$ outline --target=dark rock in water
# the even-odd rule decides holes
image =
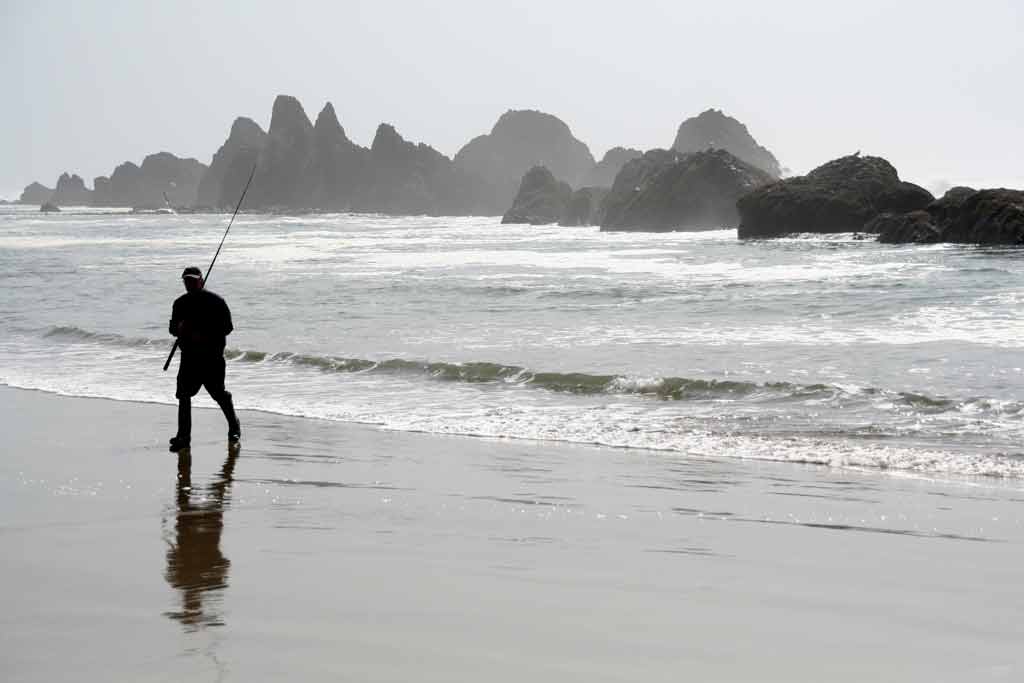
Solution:
[[[85,187],[84,180],[76,174],[63,173],[59,178],[54,192],[49,201],[58,206],[87,206],[92,205],[92,192]]]
[[[565,213],[573,193],[572,188],[563,181],[559,181],[545,166],[534,166],[523,176],[519,190],[511,208],[504,215],[501,222],[505,224],[512,223],[528,223],[534,225],[556,223]]]
[[[725,150],[716,150],[685,154],[672,150],[651,150],[639,158],[627,163],[619,173],[604,203],[604,216],[601,224],[602,230],[625,230],[658,231],[715,229],[735,227],[739,221],[736,205],[738,199],[755,188],[772,181],[771,176],[764,171],[739,159]]]
[[[129,162],[119,165],[110,177],[97,177],[94,182],[93,204],[97,206],[130,207],[153,210],[165,207],[168,202],[173,206],[192,206],[196,201],[197,189],[207,167],[194,159],[183,159],[165,151],[145,157],[141,167]]]
[[[626,163],[641,156],[643,152],[635,149],[616,147],[609,150],[600,161],[587,173],[582,182],[583,186],[610,188],[614,182],[615,177]]]
[[[240,154],[244,155],[250,171],[257,155],[264,147],[266,140],[266,134],[261,127],[249,118],[239,117],[233,123],[227,139],[214,155],[209,166],[204,173],[197,189],[195,206],[218,210],[233,210],[242,187],[225,187],[225,179],[230,168]],[[248,177],[248,170],[242,181],[243,186]]]
[[[740,199],[738,205],[741,218],[738,234],[741,238],[773,237],[795,233],[836,233],[861,231],[870,220],[884,212],[902,213],[922,209],[934,200],[933,196],[921,187],[900,180],[896,169],[884,159],[878,157],[851,155],[831,161],[803,176],[779,181],[755,190]]]
[[[37,182],[33,182],[25,187],[18,200],[19,204],[30,204],[41,205],[49,202],[54,190],[46,187]]]
[[[306,170],[304,182],[312,189],[311,205],[317,209],[334,210],[349,210],[355,204],[360,193],[364,192],[370,181],[371,171],[370,151],[352,142],[347,136],[336,115],[333,105],[329,101],[318,116],[313,128],[313,146],[310,162]]]
[[[265,144],[259,154],[256,174],[246,198],[246,207],[268,209],[309,209],[312,201],[312,189],[304,183],[305,173],[313,148],[313,126],[298,100],[292,96],[280,95],[274,101],[271,120]],[[226,198],[222,187],[222,201]]]
[[[370,150],[370,160],[372,168],[371,185],[360,201],[359,210],[396,214],[415,214],[439,215],[456,212],[453,207],[457,181],[454,165],[449,158],[427,145],[406,141],[391,125],[382,123],[378,128]]]
[[[565,211],[559,221],[559,225],[568,226],[580,226],[599,225],[604,218],[604,201],[610,191],[607,187],[585,187],[573,192]]]
[[[1005,189],[974,190],[970,188],[957,187],[951,189],[940,199],[928,205],[925,210],[898,214],[887,214],[876,219],[871,226],[879,235],[879,241],[889,243],[929,243],[944,242],[985,245],[1024,245],[1024,191]]]
[[[470,213],[498,215],[513,203],[523,175],[534,166],[542,165],[549,169],[555,177],[577,187],[595,163],[587,146],[573,136],[568,126],[555,116],[533,110],[510,110],[501,116],[489,134],[478,136],[465,145],[455,156],[454,162],[465,178],[473,179],[472,204],[466,208]]]
[[[879,241],[896,243],[907,242],[932,243],[941,241],[941,234],[939,228],[934,224],[931,214],[925,210],[917,210],[911,212],[898,214],[887,212],[875,217],[864,226],[864,232],[879,235]]]
[[[781,176],[781,169],[778,161],[771,152],[756,142],[744,124],[716,109],[708,109],[696,117],[689,118],[680,125],[672,148],[683,153],[698,152],[710,149],[724,149],[740,159],[761,169],[776,179]]]
[[[56,205],[50,202],[44,202],[40,207],[40,212],[48,213],[51,212],[59,212],[60,208]]]

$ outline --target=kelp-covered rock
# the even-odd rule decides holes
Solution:
[[[858,155],[844,157],[831,161],[803,176],[779,181],[756,189],[739,200],[738,207],[741,219],[738,232],[740,238],[774,237],[794,233],[834,233],[862,231],[867,223],[884,212],[901,213],[922,209],[935,199],[928,191],[912,183],[901,181],[895,168],[884,158]]]
[[[712,149],[724,149],[740,159],[766,172],[774,178],[779,178],[781,174],[780,164],[774,155],[767,149],[757,143],[744,124],[716,109],[709,109],[696,116],[683,121],[678,130],[672,148],[683,153],[697,152]]]
[[[604,216],[603,209],[603,203],[610,190],[605,187],[585,187],[573,192],[558,225],[569,226],[580,226],[599,225]]]
[[[575,137],[565,123],[553,115],[531,110],[507,111],[501,116],[489,134],[478,136],[465,145],[454,157],[454,162],[466,178],[473,179],[475,185],[471,191],[472,201],[468,212],[489,215],[498,215],[512,204],[524,174],[535,165],[545,166],[556,178],[576,187],[595,164],[594,159],[586,145]]]
[[[1024,245],[1024,191],[1005,189],[974,190],[960,187],[951,189],[940,199],[932,203],[922,211],[885,214],[874,221],[868,226],[879,234],[879,241],[889,243],[931,243],[944,242],[985,245]]]
[[[735,203],[742,196],[773,179],[766,172],[739,159],[727,151],[719,150],[683,154],[673,150],[652,150],[625,165],[617,176],[609,194],[604,201],[604,215],[601,224],[602,230],[624,230],[657,231],[715,229],[734,227],[740,222]]]
[[[537,225],[555,223],[559,221],[565,213],[573,193],[571,187],[563,181],[558,180],[545,166],[534,166],[522,178],[519,190],[510,209],[503,216],[502,223],[526,223]]]

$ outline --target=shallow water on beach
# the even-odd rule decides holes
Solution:
[[[597,229],[499,225],[497,219],[319,215],[290,217],[242,214],[234,225],[209,284],[231,304],[237,330],[229,339],[229,385],[240,408],[371,424],[396,430],[564,441],[707,455],[903,470],[935,477],[973,475],[1024,476],[1024,328],[1018,316],[1024,293],[1023,251],[952,246],[888,246],[849,235],[740,242],[732,231],[660,234],[601,233]],[[74,210],[47,216],[20,206],[0,208],[0,273],[6,295],[0,301],[0,384],[74,395],[173,403],[173,374],[159,371],[170,345],[166,323],[184,265],[208,265],[228,219],[221,215],[146,215]]]

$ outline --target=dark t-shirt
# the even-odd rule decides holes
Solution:
[[[219,295],[204,289],[181,295],[174,303],[169,326],[169,333],[177,337],[183,352],[189,351],[222,353],[226,343],[225,337],[232,332],[233,328],[230,311],[225,301]],[[184,324],[179,335],[179,322]]]

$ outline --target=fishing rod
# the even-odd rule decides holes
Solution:
[[[208,280],[213,267],[218,257],[235,218],[239,211],[245,196],[254,176],[256,168],[256,164],[254,164],[252,170],[238,202],[223,236],[203,279],[204,285]],[[179,345],[179,339],[176,339],[168,356],[163,367],[163,371],[167,371]]]

